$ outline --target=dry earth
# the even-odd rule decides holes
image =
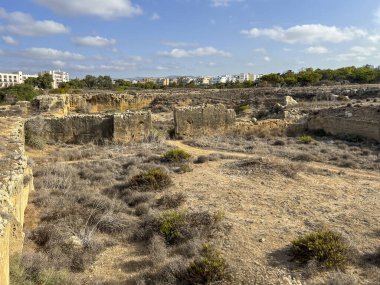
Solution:
[[[301,162],[305,165],[295,178],[289,178],[280,173],[266,170],[249,174],[236,171],[234,164],[244,158],[258,158],[253,154],[217,151],[232,158],[193,165],[193,171],[182,174],[175,174],[174,179],[175,185],[171,188],[171,192],[184,192],[188,198],[183,209],[197,210],[220,211],[224,213],[226,225],[229,230],[223,233],[213,241],[221,250],[232,267],[235,276],[233,284],[325,284],[328,273],[319,273],[310,278],[305,278],[305,270],[297,269],[291,261],[287,249],[292,241],[300,235],[324,226],[338,231],[346,237],[361,256],[376,251],[380,246],[379,240],[380,230],[380,174],[375,171],[354,170],[315,162]],[[148,253],[137,244],[115,244],[98,255],[95,263],[82,274],[76,276],[81,280],[81,284],[135,284],[132,280],[144,271],[149,271]],[[345,274],[350,275],[357,284],[380,284],[380,273],[371,266],[350,266]],[[191,147],[179,141],[166,141],[171,146],[187,150],[194,157],[215,153],[216,151]],[[36,224],[37,213],[29,210],[26,214],[26,230]],[[269,157],[270,162],[288,165],[295,163],[282,158]],[[36,157],[38,153],[30,153],[32,157]]]

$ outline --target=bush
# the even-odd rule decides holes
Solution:
[[[308,144],[312,142],[312,137],[308,135],[305,135],[305,134],[301,136],[300,139],[301,143],[306,144]]]
[[[41,150],[45,149],[46,145],[46,141],[43,138],[35,136],[29,135],[31,136],[26,136],[25,141],[26,145],[32,148],[36,149]]]
[[[165,162],[176,163],[188,161],[190,159],[191,155],[185,151],[181,149],[174,149],[165,153],[162,157],[162,161]]]
[[[249,110],[250,110],[250,106],[248,105],[243,105],[239,107],[238,110],[239,113],[242,112]]]
[[[157,205],[160,207],[166,208],[167,209],[174,208],[178,207],[185,202],[186,198],[186,196],[182,193],[177,193],[173,194],[166,194],[160,198],[157,202]]]
[[[225,259],[221,256],[220,252],[213,247],[209,245],[204,245],[199,258],[195,259],[190,265],[187,270],[185,280],[190,284],[209,284],[213,282],[216,282],[230,279],[230,276],[228,272],[228,266]]]
[[[298,238],[292,242],[293,245],[292,250],[296,261],[303,263],[305,263],[315,259],[323,268],[344,268],[348,261],[349,257],[349,247],[341,235],[330,230],[324,229],[319,230]]]
[[[209,157],[204,155],[200,155],[202,156],[198,156],[198,157],[194,162],[194,163],[198,164],[202,164],[205,163],[209,161]]]
[[[172,181],[168,174],[164,172],[161,170],[149,170],[137,175],[133,177],[132,178],[129,183],[130,188],[135,189],[139,191],[155,191],[162,190],[172,184]]]
[[[186,222],[185,217],[184,215],[178,212],[172,211],[174,212],[168,212],[163,214],[161,218],[160,225],[160,232],[164,237],[166,241],[167,242],[172,244],[176,242],[184,237],[181,231]]]
[[[276,140],[273,144],[273,146],[284,146],[286,143],[282,140]]]

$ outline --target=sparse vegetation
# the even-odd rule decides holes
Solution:
[[[340,234],[327,229],[322,229],[300,237],[292,242],[292,250],[295,260],[303,264],[312,260],[317,261],[322,267],[327,269],[334,268],[344,268],[347,264],[350,258],[350,251],[349,246]]]
[[[302,135],[300,138],[300,142],[304,144],[310,144],[312,141],[313,140],[311,136],[307,135],[303,134],[305,135]]]
[[[175,163],[185,162],[189,160],[191,157],[191,155],[185,151],[181,149],[174,149],[165,153],[162,157],[162,161],[166,162]]]
[[[221,256],[220,252],[213,247],[209,245],[204,245],[200,253],[200,257],[194,260],[187,269],[187,273],[185,278],[188,284],[211,284],[215,282],[226,280],[230,278],[228,270],[228,266],[226,260]]]
[[[132,178],[128,184],[129,187],[136,190],[141,191],[157,191],[162,190],[172,184],[172,182],[168,174],[162,171],[163,170],[152,170],[146,171],[133,177]]]

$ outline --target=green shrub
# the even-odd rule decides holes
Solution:
[[[308,135],[305,135],[305,134],[301,136],[300,139],[301,143],[306,144],[308,144],[312,142],[312,137]]]
[[[179,239],[183,238],[183,236],[181,232],[181,228],[186,224],[185,216],[181,213],[173,211],[174,212],[168,212],[164,213],[161,217],[160,224],[160,232],[164,237],[166,241],[170,244],[177,242]]]
[[[41,137],[36,136],[32,135],[28,135],[27,137],[26,135],[25,141],[26,145],[32,148],[36,149],[41,150],[45,149],[46,145],[46,141]]]
[[[168,162],[175,163],[187,161],[191,158],[191,155],[185,151],[181,149],[174,149],[165,153],[162,157],[162,159],[164,162]]]
[[[199,258],[195,259],[190,265],[187,270],[186,277],[186,281],[190,284],[209,284],[215,282],[226,280],[230,279],[230,275],[228,272],[228,266],[225,259],[221,256],[220,252],[213,247],[209,245],[204,245]]]
[[[326,229],[322,229],[302,236],[292,242],[293,245],[292,250],[294,254],[295,260],[300,262],[305,263],[311,260],[315,260],[320,263],[321,266],[325,268],[344,268],[348,261],[349,257],[349,247],[341,235],[330,230]]]
[[[243,105],[238,108],[238,112],[243,112],[249,110],[250,110],[250,106],[248,105]]]
[[[135,176],[130,179],[129,186],[132,188],[141,191],[155,191],[162,190],[172,184],[172,181],[169,175],[161,170],[149,170]]]

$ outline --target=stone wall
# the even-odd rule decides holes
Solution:
[[[70,103],[70,95],[66,94],[61,94],[57,95],[44,95],[38,96],[34,99],[32,101],[32,110],[34,114],[44,113],[47,115],[61,115],[63,116],[68,115],[69,111]]]
[[[352,135],[374,140],[380,142],[380,107],[372,106],[359,106],[355,107],[334,108],[321,110],[311,115],[307,123],[307,128],[310,130],[322,130],[329,134],[336,135]]]
[[[103,92],[101,93],[77,94],[70,95],[70,110],[73,111],[90,113],[115,112],[124,112],[129,110],[134,111],[143,109],[150,106],[151,103],[155,97],[154,95],[144,95],[120,94]]]
[[[29,192],[33,190],[33,177],[31,168],[28,166],[24,148],[24,121],[20,118],[0,118],[0,284],[5,285],[9,285],[9,257],[17,253],[21,253],[24,239],[23,229],[24,217],[24,212],[27,205]]]
[[[84,143],[94,143],[101,144],[107,141],[113,141],[119,143],[127,143],[133,141],[141,141],[150,134],[152,126],[150,112],[127,112],[129,113],[110,115],[74,115],[63,117],[44,117],[38,116],[27,120],[25,127],[27,140],[34,139],[40,140],[48,144],[63,143],[69,143],[73,144]]]
[[[114,134],[113,138],[114,142],[119,143],[124,143],[134,141],[142,141],[149,136],[152,129],[151,112],[128,112],[123,114],[115,114],[113,117],[113,126]]]
[[[222,104],[216,105],[208,105],[197,107],[178,108],[174,110],[175,133],[177,137],[193,137],[205,135],[209,135],[221,133],[225,133],[229,128],[233,127],[236,119],[236,115],[234,110],[228,109]]]
[[[25,117],[29,115],[31,109],[31,105],[30,102],[24,101],[20,101],[13,105],[6,105],[0,106],[0,117]]]
[[[95,142],[93,143],[101,143],[107,140],[111,142],[113,135],[113,117],[110,115],[100,116],[102,115],[71,115],[73,116],[59,117],[55,117],[51,118],[38,116],[30,119],[25,123],[26,137],[27,141],[33,139],[33,140],[37,139],[49,144],[60,143],[70,143],[74,144]]]

